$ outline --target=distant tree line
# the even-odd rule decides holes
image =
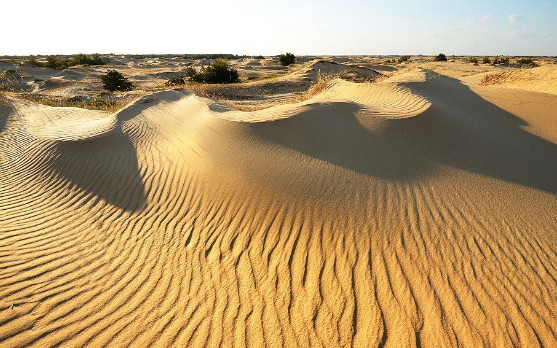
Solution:
[[[46,62],[40,61],[35,56],[31,56],[26,60],[21,64],[29,66],[46,67],[54,69],[62,69],[73,66],[80,65],[104,65],[105,63],[102,59],[99,54],[94,54],[89,56],[84,54],[78,54],[72,56],[69,58],[65,58],[64,56],[60,56],[50,55],[46,57]]]

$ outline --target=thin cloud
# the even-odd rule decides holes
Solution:
[[[511,22],[516,22],[525,18],[525,16],[517,14],[511,14],[506,18]]]
[[[470,17],[467,21],[467,23],[484,23],[490,20],[492,16],[490,15],[492,14],[486,14],[488,15],[484,15],[478,18],[476,18]]]

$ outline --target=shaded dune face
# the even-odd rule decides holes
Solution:
[[[145,194],[142,180],[139,170],[134,146],[128,138],[119,131],[115,131],[110,137],[96,140],[87,140],[76,142],[58,142],[55,147],[56,154],[51,166],[52,170],[60,175],[64,181],[77,186],[79,190],[90,192],[95,199],[104,201],[125,210],[135,211],[141,209],[145,203]]]
[[[406,83],[404,87],[430,103],[411,118],[374,117],[364,102],[387,90],[382,87],[366,90],[369,95],[345,95],[342,101],[319,98],[285,112],[289,117],[256,117],[246,114],[246,123],[237,112],[231,117],[224,108],[209,107],[207,100],[175,91],[157,94],[120,112],[116,129],[104,137],[76,142],[57,142],[35,138],[25,132],[25,116],[10,112],[0,137],[2,154],[0,196],[0,346],[191,346],[386,347],[455,346],[557,346],[557,247],[555,241],[557,202],[555,144],[525,131],[523,118],[490,103],[456,80],[427,73],[425,83]],[[524,102],[536,103],[535,96],[524,96]],[[403,102],[400,114],[409,114]]]

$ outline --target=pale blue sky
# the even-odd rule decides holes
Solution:
[[[290,0],[258,1],[253,0],[229,1],[222,0],[206,1],[162,0],[157,1],[99,0],[81,2],[73,0],[35,0],[19,1],[11,0],[0,5],[2,16],[0,23],[0,55],[14,54],[89,53],[223,53],[272,55],[287,51],[300,55],[384,54],[436,54],[442,52],[451,55],[557,55],[557,0],[525,1],[453,1],[355,0],[333,1]],[[110,25],[111,18],[118,18],[117,24]]]

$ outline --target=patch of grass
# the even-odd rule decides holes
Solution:
[[[106,97],[98,96],[90,98],[78,97],[69,98],[55,97],[33,94],[22,94],[17,96],[18,98],[40,104],[56,107],[74,107],[92,110],[100,110],[110,112],[115,112],[125,105],[129,100],[121,98],[120,99],[107,96]]]

